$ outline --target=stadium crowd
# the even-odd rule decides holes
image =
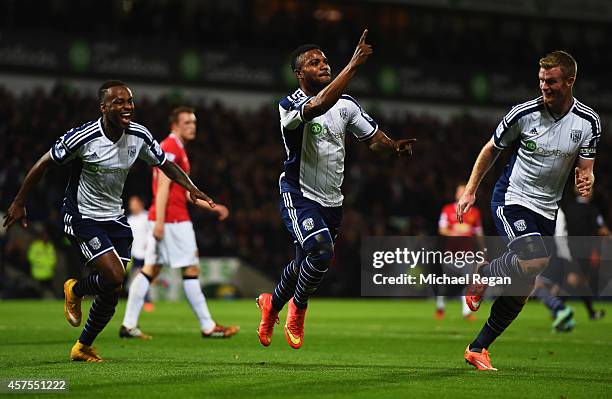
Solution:
[[[469,176],[472,161],[495,128],[495,121],[478,119],[465,115],[444,122],[432,115],[406,113],[386,121],[375,111],[371,113],[384,131],[394,137],[414,137],[418,139],[413,157],[382,159],[351,137],[347,137],[347,161],[344,187],[345,213],[334,265],[321,288],[322,294],[359,295],[360,237],[366,235],[436,235],[440,206],[453,200],[455,185]],[[189,104],[195,107],[198,120],[198,136],[187,148],[192,164],[192,178],[201,188],[230,209],[230,219],[217,223],[213,214],[197,210],[192,212],[200,253],[204,256],[237,256],[271,276],[275,276],[292,256],[293,247],[279,215],[278,179],[285,153],[280,135],[277,109],[273,106],[263,107],[256,112],[236,111],[231,105],[201,101]],[[6,144],[0,150],[0,211],[5,212],[27,171],[40,155],[49,149],[54,141],[68,129],[98,117],[98,104],[94,93],[83,93],[58,84],[49,94],[41,89],[18,96],[0,86],[0,133]],[[59,251],[64,251],[70,262],[70,273],[78,273],[81,268],[78,258],[62,240],[59,209],[70,168],[59,167],[46,176],[47,184],[40,184],[28,206],[30,223],[42,222]],[[169,133],[167,116],[176,103],[164,98],[154,101],[136,94],[136,120],[150,129],[159,141]],[[603,161],[594,168],[597,179],[594,202],[602,209],[607,220],[612,220],[612,177]],[[28,270],[27,249],[4,236],[0,238],[0,276],[6,271],[7,265]],[[144,163],[137,163],[128,179],[124,192],[126,200],[130,195],[138,195],[150,203],[151,171]],[[505,163],[498,161],[481,186],[477,204],[482,210],[485,234],[494,234],[489,208],[491,190]],[[604,134],[598,152],[606,155],[612,148],[611,136]],[[9,288],[7,279],[2,278],[4,286],[0,290]],[[604,132],[608,130],[604,117]]]
[[[26,0],[6,2],[0,22],[0,30],[16,34],[33,34],[37,37],[58,33],[85,38],[101,37],[109,41],[134,40],[147,45],[151,43],[210,48],[256,48],[287,53],[306,38],[318,44],[339,59],[347,59],[353,53],[353,43],[365,25],[370,28],[369,40],[375,45],[378,59],[413,63],[472,68],[475,59],[481,68],[509,70],[513,69],[512,59],[534,59],[553,48],[569,49],[585,70],[599,70],[597,66],[609,64],[612,56],[609,51],[602,51],[612,28],[609,23],[566,18],[555,24],[546,19],[457,8],[446,8],[375,2],[250,0],[214,1],[151,1],[117,0],[110,2],[87,0],[76,2],[44,2]],[[94,20],[87,17],[92,14],[99,17]],[[376,44],[395,43],[391,47]]]

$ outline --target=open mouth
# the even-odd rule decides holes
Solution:
[[[132,117],[132,112],[124,112],[120,114],[120,119],[124,124],[128,124],[131,121]]]

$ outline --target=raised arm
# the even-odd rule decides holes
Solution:
[[[366,62],[367,58],[371,55],[373,51],[371,45],[364,43],[369,30],[365,29],[360,39],[353,55],[350,61],[331,83],[323,89],[312,99],[304,105],[303,114],[305,120],[309,121],[316,117],[325,113],[336,103],[343,93],[351,80],[354,76],[359,66]]]
[[[461,223],[463,223],[463,216],[475,203],[477,190],[481,182],[485,175],[497,158],[499,156],[500,150],[494,147],[493,139],[490,139],[483,147],[475,162],[468,182],[464,193],[457,203],[456,213],[457,215],[457,220]]]
[[[384,132],[379,129],[378,128],[373,137],[366,142],[371,150],[380,153],[390,155],[395,154],[399,156],[403,155],[405,153],[410,156],[412,153],[412,144],[418,140],[414,138],[395,140],[390,139]]]
[[[199,190],[193,183],[184,171],[173,162],[168,160],[167,160],[158,168],[162,170],[167,177],[183,187],[188,191],[192,201],[195,202],[199,199],[207,202],[211,208],[215,207],[214,201],[207,195]]]
[[[24,180],[21,187],[10,206],[4,218],[3,227],[9,228],[14,222],[21,221],[22,226],[27,227],[27,214],[25,204],[31,190],[43,177],[47,169],[48,169],[56,164],[52,159],[49,152],[47,152],[39,159],[29,171]]]

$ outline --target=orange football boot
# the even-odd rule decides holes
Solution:
[[[261,344],[266,347],[270,345],[274,328],[274,325],[279,323],[278,312],[272,307],[272,294],[262,292],[256,300],[257,305],[261,311],[261,319],[259,327],[257,331],[259,338]]]
[[[285,337],[290,346],[295,349],[298,349],[302,346],[304,333],[304,324],[307,308],[301,309],[294,304],[294,299],[292,298],[288,304],[288,310],[286,322],[284,327]]]
[[[64,288],[65,302],[64,311],[66,320],[74,327],[78,327],[81,323],[82,314],[81,309],[81,302],[82,298],[78,297],[72,290],[74,285],[77,283],[77,279],[68,279],[64,284]]]
[[[464,355],[465,361],[475,367],[479,370],[484,371],[497,371],[497,368],[492,367],[488,350],[482,348],[482,352],[474,352],[470,351],[469,344],[465,351]]]

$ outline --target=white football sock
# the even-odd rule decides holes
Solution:
[[[436,308],[439,310],[444,310],[445,308],[444,296],[436,296]]]
[[[472,313],[472,312],[468,306],[465,299],[465,295],[461,297],[462,305],[462,313],[463,317],[466,317]]]
[[[194,313],[198,319],[200,324],[201,330],[205,332],[208,332],[214,328],[216,324],[212,318],[205,298],[200,285],[199,279],[184,279],[183,281],[184,291]]]
[[[144,303],[145,297],[150,285],[149,280],[142,273],[138,273],[134,278],[130,285],[129,292],[124,319],[123,320],[123,326],[130,329],[137,327],[140,312]]]

